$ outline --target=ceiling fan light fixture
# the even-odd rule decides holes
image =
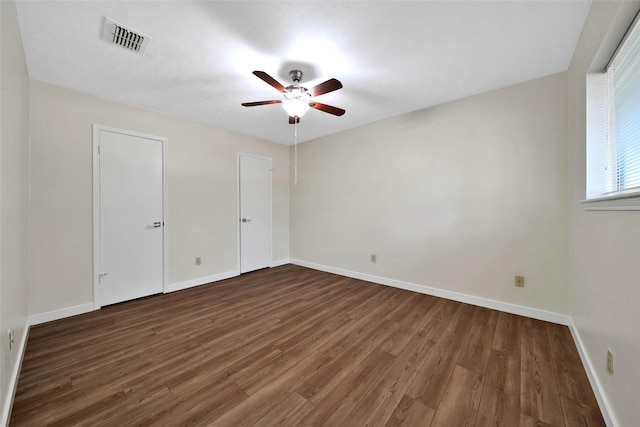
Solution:
[[[290,86],[284,94],[284,99],[282,103],[284,109],[290,117],[301,117],[308,111],[310,96],[303,87],[296,86]]]
[[[308,102],[298,98],[293,98],[289,99],[285,99],[282,104],[284,109],[290,117],[301,117],[308,111],[309,107]]]

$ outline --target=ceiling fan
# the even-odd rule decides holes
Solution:
[[[289,123],[294,124],[299,123],[301,118],[310,107],[324,112],[338,116],[342,116],[346,111],[343,109],[320,103],[311,98],[334,91],[343,87],[340,81],[333,78],[309,89],[304,87],[299,84],[302,79],[303,73],[299,70],[293,70],[288,73],[292,77],[293,84],[285,87],[265,72],[263,71],[255,71],[252,73],[267,83],[283,94],[284,99],[242,103],[243,106],[249,107],[281,103],[289,116]]]

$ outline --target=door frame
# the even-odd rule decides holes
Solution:
[[[93,300],[94,310],[101,309],[99,294],[100,290],[99,283],[100,261],[100,183],[99,139],[100,131],[107,131],[137,137],[161,141],[162,145],[162,194],[163,198],[162,205],[163,236],[162,240],[163,260],[162,285],[163,293],[167,293],[168,269],[168,217],[166,161],[167,138],[92,123],[92,130],[93,186],[92,186],[93,220],[93,227],[92,231],[93,239],[93,269],[92,273],[93,287]]]
[[[273,161],[271,157],[262,156],[244,152],[237,152],[237,210],[236,214],[237,242],[237,269],[238,275],[242,274],[241,271],[241,199],[240,195],[241,185],[241,157],[244,156],[252,157],[269,161],[270,174],[269,189],[269,219],[270,251],[271,259],[268,267],[273,267]]]

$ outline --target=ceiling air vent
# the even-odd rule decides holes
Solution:
[[[143,56],[152,38],[129,28],[109,18],[105,17],[102,35],[102,39],[106,41],[120,46],[127,49],[135,52]]]

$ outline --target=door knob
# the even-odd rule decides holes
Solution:
[[[148,226],[148,228],[160,228],[162,226],[162,222],[154,222],[154,223]]]
[[[247,218],[243,218],[240,220],[244,223],[251,222],[252,220]]]

